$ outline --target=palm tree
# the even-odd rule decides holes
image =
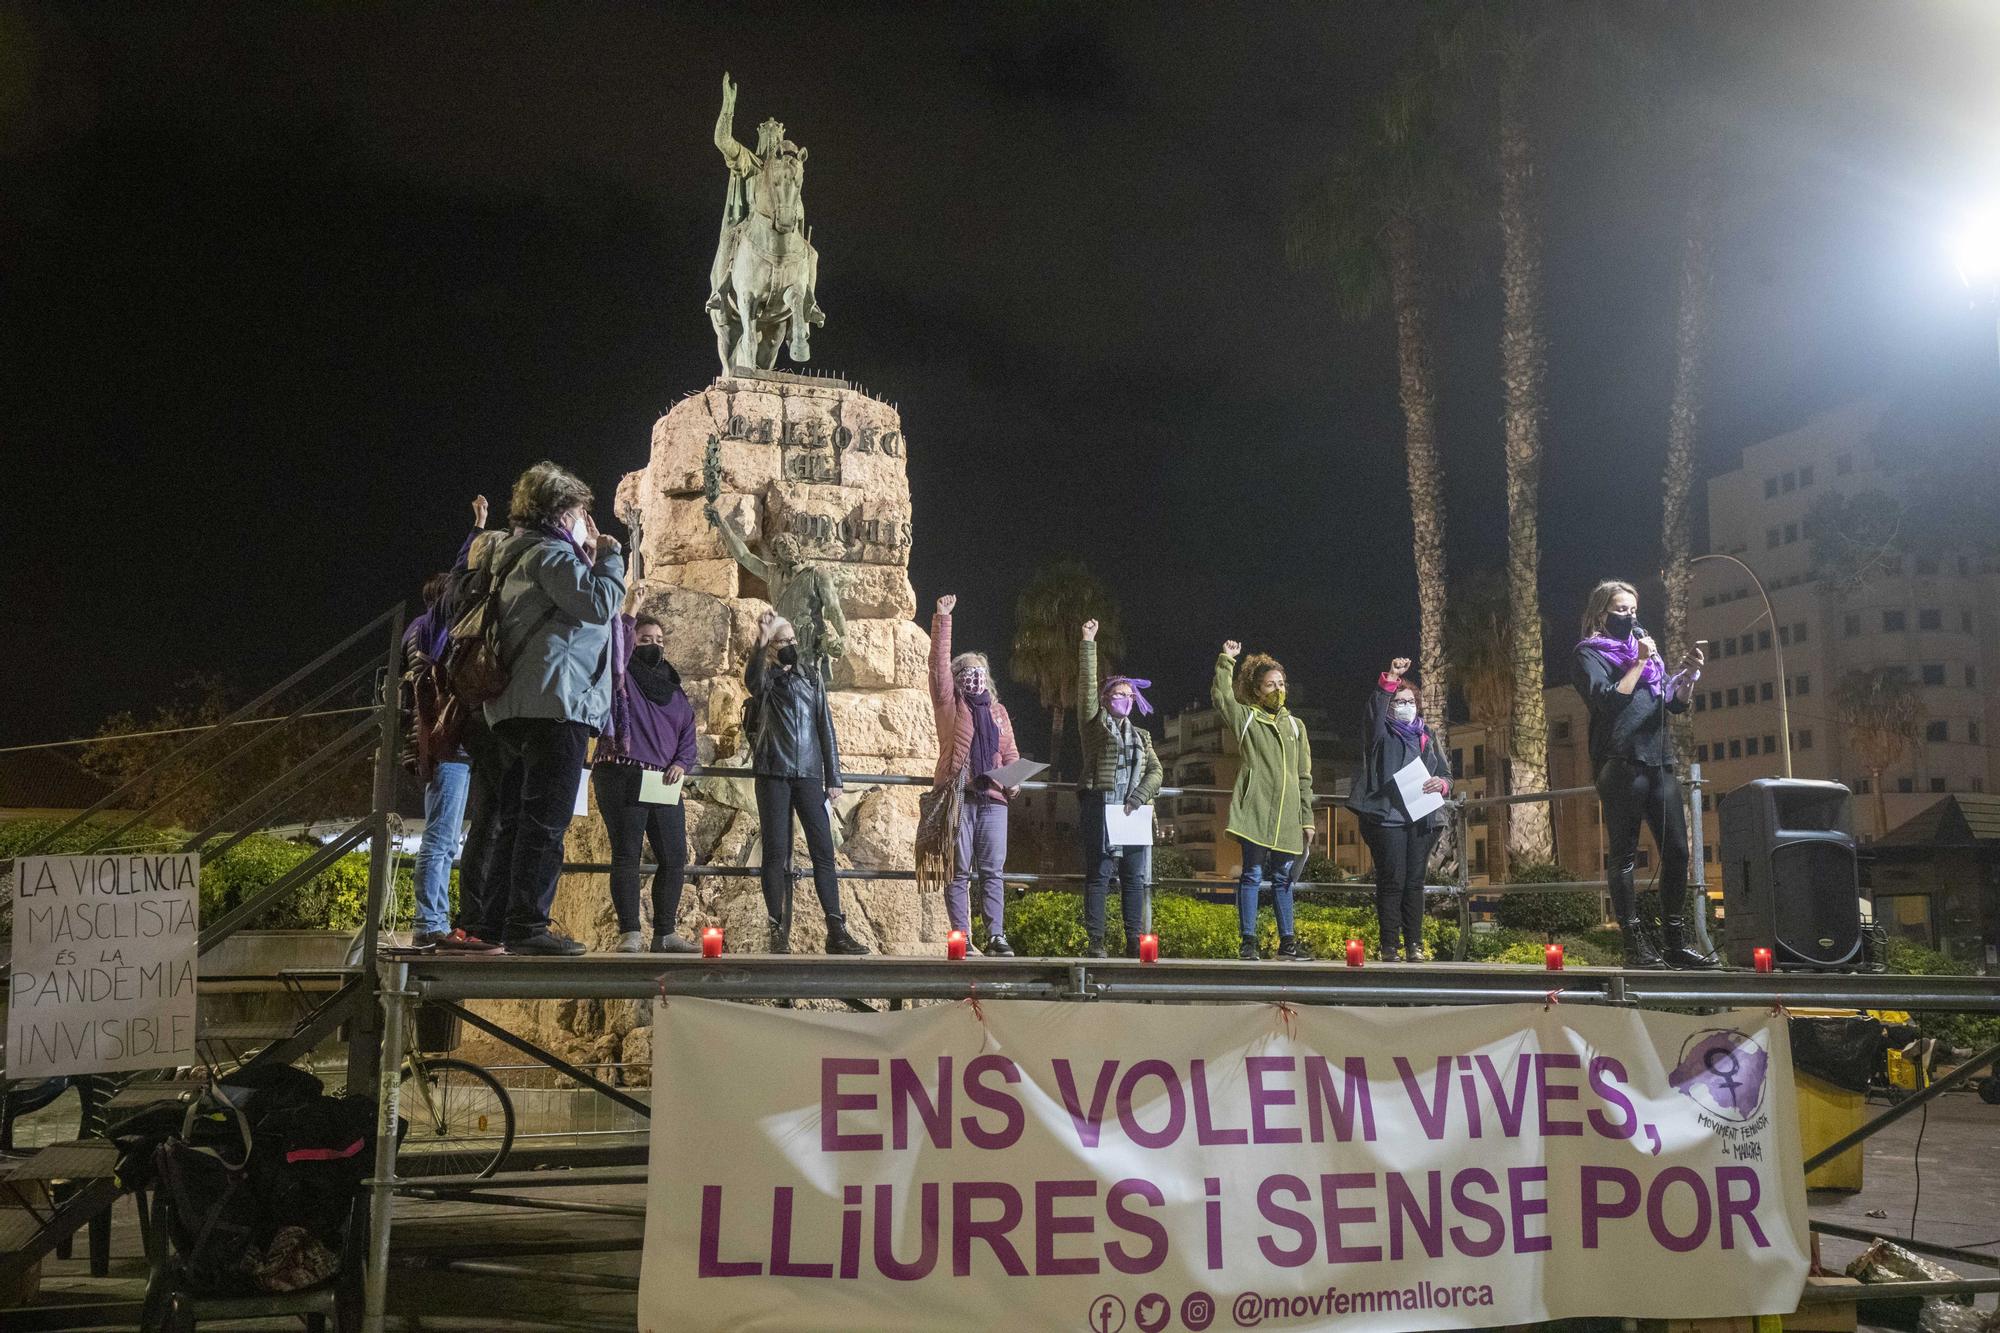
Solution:
[[[1450,604],[1446,632],[1448,647],[1470,720],[1485,730],[1487,752],[1496,759],[1488,794],[1508,794],[1507,766],[1498,759],[1505,754],[1514,697],[1514,665],[1508,586],[1499,571],[1487,570],[1458,582]],[[1489,806],[1492,822],[1488,830],[1489,878],[1497,884],[1506,878],[1506,842],[1511,806]]]
[[[1511,781],[1517,790],[1538,791],[1548,788],[1543,624],[1539,603],[1539,494],[1543,453],[1544,393],[1547,349],[1542,324],[1541,208],[1536,186],[1538,153],[1528,122],[1539,49],[1547,30],[1542,25],[1502,20],[1498,35],[1499,92],[1498,105],[1499,213],[1501,244],[1503,414],[1508,534],[1507,566],[1514,675],[1510,733]],[[1535,802],[1516,809],[1510,827],[1510,853],[1524,860],[1546,861],[1554,859],[1550,808]]]
[[[1342,156],[1293,203],[1286,220],[1286,252],[1292,264],[1329,273],[1342,315],[1358,322],[1388,307],[1395,331],[1419,608],[1419,665],[1425,688],[1426,720],[1441,740],[1446,735],[1450,656],[1446,627],[1445,497],[1437,421],[1437,396],[1431,312],[1433,290],[1430,233],[1459,206],[1461,194],[1436,131],[1435,65],[1404,74],[1375,108],[1362,146]]]
[[[1101,623],[1096,640],[1104,663],[1123,654],[1124,645],[1118,609],[1108,590],[1080,560],[1064,557],[1043,564],[1018,596],[1015,610],[1016,628],[1010,663],[1011,679],[1034,686],[1051,719],[1050,778],[1060,775],[1065,714],[1076,706],[1078,646],[1084,621],[1095,619]]]
[[[1883,788],[1883,773],[1898,762],[1918,737],[1927,711],[1918,693],[1898,667],[1851,671],[1841,681],[1834,695],[1834,711],[1871,780],[1877,812],[1877,838],[1888,831],[1886,798]]]

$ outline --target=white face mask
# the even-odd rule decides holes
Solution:
[[[1397,721],[1408,723],[1415,720],[1417,712],[1415,704],[1411,702],[1398,702],[1393,704],[1393,715]]]
[[[569,526],[569,532],[578,545],[586,547],[589,543],[588,531],[584,514],[578,513],[571,520]]]

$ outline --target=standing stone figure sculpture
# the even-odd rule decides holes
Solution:
[[[716,331],[718,352],[725,377],[738,369],[772,369],[782,342],[795,364],[810,360],[810,327],[826,320],[816,301],[817,254],[805,229],[802,188],[807,151],[784,138],[785,126],[771,118],[761,124],[755,153],[732,137],[737,87],[724,73],[722,106],[713,137],[731,172],[707,308]]]
[[[847,626],[838,590],[824,563],[811,559],[805,541],[793,533],[781,533],[768,542],[768,557],[752,550],[741,534],[716,505],[714,452],[717,444],[711,436],[708,493],[703,512],[735,560],[748,574],[764,583],[772,608],[795,627],[801,659],[830,682],[832,662],[843,655]]]

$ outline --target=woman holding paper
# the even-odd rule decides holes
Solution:
[[[1607,851],[1606,876],[1628,968],[1703,968],[1716,966],[1715,956],[1692,947],[1685,923],[1689,845],[1684,804],[1667,727],[1667,715],[1686,712],[1705,657],[1698,643],[1678,673],[1667,675],[1653,639],[1637,624],[1638,595],[1630,584],[1616,580],[1601,582],[1588,597],[1575,657],[1574,684],[1589,708],[1589,754],[1602,807]],[[1634,881],[1634,867],[1641,824],[1648,826],[1661,855],[1658,878],[1664,958],[1648,936],[1651,923],[1640,918]]]
[[[651,615],[637,617],[621,616],[614,630],[613,662],[624,642],[632,644],[622,669],[614,674],[610,719],[596,746],[592,774],[598,808],[612,847],[610,890],[621,934],[617,952],[640,953],[648,950],[640,910],[639,867],[646,840],[650,841],[656,865],[651,887],[653,915],[652,953],[695,953],[699,948],[675,932],[687,858],[682,781],[697,762],[695,718],[675,667],[664,658],[664,627]]]
[[[1308,962],[1313,955],[1295,936],[1292,886],[1297,866],[1309,850],[1313,833],[1311,752],[1305,727],[1286,708],[1286,676],[1283,666],[1266,654],[1255,654],[1236,669],[1241,643],[1227,640],[1215,664],[1211,698],[1239,741],[1240,765],[1233,789],[1227,832],[1239,839],[1243,865],[1236,893],[1241,938],[1240,959],[1258,960],[1256,917],[1262,882],[1271,883],[1280,941],[1277,958]]]
[[[832,804],[841,794],[840,758],[824,686],[816,670],[802,667],[796,630],[789,621],[768,610],[760,617],[758,639],[746,665],[745,678],[754,711],[749,740],[761,834],[761,880],[770,926],[770,952],[790,953],[792,828],[794,816],[804,834],[811,861],[816,892],[826,920],[826,953],[856,955],[870,952],[848,933],[840,903],[831,817]]]
[[[1020,759],[1010,717],[991,688],[990,664],[983,653],[970,652],[952,656],[952,617],[957,597],[951,594],[937,599],[932,623],[929,682],[940,746],[933,787],[953,786],[960,799],[954,871],[945,893],[949,928],[970,934],[971,880],[978,878],[988,938],[984,951],[988,955],[1013,956],[1005,936],[1003,872],[1007,850],[1009,800],[1014,792],[987,775]]]
[[[1103,958],[1108,885],[1114,866],[1119,872],[1126,957],[1138,957],[1140,935],[1150,929],[1150,877],[1152,849],[1149,829],[1144,841],[1114,841],[1108,828],[1110,810],[1133,816],[1149,809],[1161,785],[1163,769],[1148,733],[1132,715],[1151,715],[1153,708],[1140,691],[1152,682],[1116,675],[1099,684],[1096,637],[1098,622],[1093,619],[1083,624],[1079,660],[1078,713],[1084,761],[1079,797],[1079,832],[1082,846],[1087,957]]]
[[[1356,814],[1375,865],[1380,957],[1385,961],[1422,961],[1424,878],[1431,850],[1441,829],[1441,818],[1433,808],[1413,818],[1401,774],[1414,778],[1413,768],[1424,775],[1414,782],[1421,807],[1430,804],[1420,799],[1449,793],[1449,763],[1421,717],[1421,696],[1406,677],[1412,662],[1398,657],[1381,673],[1367,703],[1363,730],[1365,754],[1352,782],[1347,806]]]

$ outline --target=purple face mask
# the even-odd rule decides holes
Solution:
[[[1131,694],[1119,694],[1111,697],[1107,700],[1106,705],[1111,713],[1116,716],[1122,718],[1129,716],[1133,709],[1135,700]]]

